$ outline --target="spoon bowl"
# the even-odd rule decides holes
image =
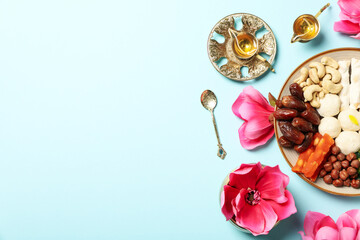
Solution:
[[[205,90],[201,95],[201,102],[204,108],[210,111],[213,111],[217,104],[217,99],[214,93],[210,90]]]

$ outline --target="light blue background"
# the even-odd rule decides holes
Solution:
[[[251,85],[265,94],[272,92],[276,97],[284,81],[296,66],[316,53],[336,47],[358,47],[360,42],[332,31],[333,24],[338,18],[339,9],[335,1],[331,1],[332,7],[321,15],[322,31],[318,40],[307,44],[290,44],[293,20],[300,14],[317,12],[326,2],[309,0],[297,1],[242,1],[234,0],[182,1],[154,0],[150,1],[82,0],[0,0],[0,236],[0,240],[132,239],[254,239],[251,235],[242,233],[226,222],[219,209],[219,188],[225,176],[242,163],[259,161],[272,166],[279,164],[282,171],[290,176],[289,189],[295,198],[298,213],[280,223],[269,235],[257,239],[298,239],[305,214],[308,210],[324,212],[336,219],[341,213],[359,206],[359,199],[333,196],[311,187],[292,172],[282,156],[274,139],[266,147],[253,151],[246,151],[240,146],[237,130],[243,122],[231,112],[231,105],[245,86]],[[262,79],[241,83],[223,78],[211,65],[206,51],[208,33],[217,21],[226,15],[237,12],[249,12],[261,17],[271,26],[277,39],[278,51],[275,63],[276,74],[268,73]],[[228,154],[224,162],[216,156],[217,146],[210,115],[200,104],[200,93],[207,88],[213,90],[218,98],[218,105],[215,112],[222,142]]]

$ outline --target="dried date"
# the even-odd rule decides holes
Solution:
[[[305,110],[306,108],[304,102],[293,96],[289,95],[290,96],[284,96],[282,99],[282,105],[287,108],[295,109],[301,111]]]
[[[312,141],[313,137],[313,133],[310,132],[306,134],[305,137],[304,141],[299,145],[294,146],[294,150],[298,152],[299,153],[301,153],[305,151],[310,145]]]
[[[290,85],[289,89],[292,96],[296,97],[301,100],[304,101],[303,91],[299,84],[298,83],[294,83]]]
[[[283,121],[282,120],[279,124],[280,131],[281,131],[285,138],[291,141],[296,144],[300,144],[304,141],[305,135],[300,131],[291,125],[291,123]]]
[[[283,136],[279,138],[279,143],[282,147],[289,148],[293,147],[294,144]]]
[[[312,124],[308,121],[300,117],[295,117],[292,121],[292,125],[298,129],[303,132],[314,132],[314,128]]]
[[[298,116],[298,111],[294,109],[277,109],[274,113],[273,115],[276,120],[290,120]]]
[[[304,111],[299,115],[303,118],[311,123],[315,125],[319,125],[320,123],[320,118],[316,111],[317,110],[315,110],[308,109]]]

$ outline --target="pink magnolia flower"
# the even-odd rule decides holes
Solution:
[[[250,150],[254,148],[265,144],[274,134],[274,130],[273,123],[269,122],[269,117],[274,111],[274,109],[261,94],[260,92],[250,86],[244,88],[232,106],[232,110],[234,114],[245,121],[239,129],[238,131],[241,145],[246,149]]]
[[[316,212],[308,211],[305,217],[304,224],[304,226],[305,236],[303,231],[299,232],[301,235],[303,240],[339,240],[339,232],[337,226],[332,218],[323,214]]]
[[[337,226],[339,230],[340,238],[340,239],[353,240],[360,240],[360,211],[359,209],[356,209],[345,212],[344,214],[340,215],[336,223]]]
[[[347,34],[356,34],[350,37],[352,37],[358,39],[360,39],[360,0],[338,0],[338,4],[341,10],[339,17],[340,17],[340,21],[335,22],[334,25],[334,31],[341,32]]]
[[[289,182],[289,177],[281,172],[278,166],[272,167],[265,166],[263,169],[260,163],[254,164],[243,164],[236,170],[229,175],[229,183],[224,186],[221,196],[221,210],[227,220],[233,219],[238,225],[248,230],[254,235],[267,234],[274,226],[277,222],[288,217],[296,212],[295,202],[290,192],[286,188]]]

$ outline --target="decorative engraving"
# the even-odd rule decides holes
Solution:
[[[263,52],[270,56],[274,52],[275,46],[275,41],[272,34],[271,35],[269,31],[268,33],[264,34],[262,38],[259,39],[260,52]]]
[[[268,32],[258,39],[259,47],[259,53],[263,52],[269,55],[268,62],[271,64],[274,60],[276,53],[276,42],[275,37],[270,27],[261,19],[251,14],[243,13],[239,13],[230,15],[220,20],[214,27],[209,35],[208,44],[208,55],[213,66],[224,76],[233,80],[240,81],[247,81],[258,77],[265,73],[269,68],[267,64],[256,57],[255,56],[246,60],[238,58],[233,48],[233,40],[230,36],[228,30],[230,28],[235,30],[234,23],[235,23],[234,18],[242,17],[243,27],[242,31],[255,35],[256,31],[264,27]],[[223,35],[225,39],[223,43],[218,43],[216,40],[212,39],[214,32]],[[244,66],[248,67],[249,71],[248,76],[242,76],[240,69]],[[223,57],[227,58],[227,63],[219,67],[216,62]]]
[[[228,16],[219,21],[214,29],[215,32],[222,35],[228,35],[228,30],[229,28],[234,26],[234,18],[232,16]]]
[[[219,43],[215,40],[214,39],[210,39],[209,48],[209,55],[211,59],[211,61],[217,62],[220,58],[225,57],[225,48],[224,44]]]
[[[237,78],[241,78],[241,74],[239,65],[237,65],[237,66],[230,63],[228,63],[221,66],[220,69],[224,76],[225,76],[232,79],[234,78],[239,79]]]
[[[245,32],[251,33],[251,34],[255,35],[256,31],[262,28],[264,24],[263,24],[262,20],[261,22],[258,17],[251,15],[245,15],[242,17],[243,29],[241,29]]]

